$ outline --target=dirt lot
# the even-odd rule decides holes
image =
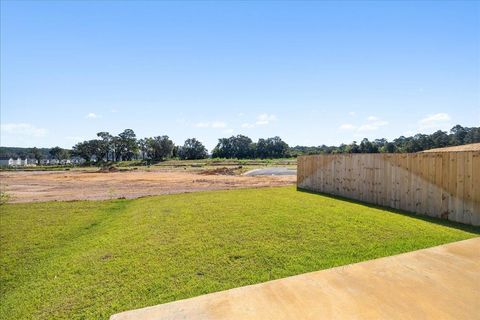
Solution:
[[[0,183],[2,191],[6,191],[10,198],[8,202],[24,202],[62,200],[90,200],[124,198],[134,198],[151,195],[179,193],[212,190],[290,185],[296,182],[296,176],[245,176],[195,172],[147,171],[138,170],[134,171],[99,173],[101,172],[63,171],[46,172],[38,171],[24,172],[20,171],[0,172]]]

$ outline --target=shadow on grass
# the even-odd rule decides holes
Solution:
[[[480,227],[476,226],[468,225],[448,220],[419,214],[402,210],[374,204],[364,202],[357,200],[336,195],[313,191],[300,188],[297,187],[297,191],[310,194],[319,195],[333,199],[347,202],[360,205],[371,208],[380,209],[388,212],[394,214],[398,214],[412,218],[448,227],[457,229],[475,234],[480,235]]]

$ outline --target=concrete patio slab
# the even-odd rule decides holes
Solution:
[[[111,320],[205,319],[371,319],[480,319],[480,238],[472,239],[408,253],[320,271],[215,293],[147,308],[112,315]]]

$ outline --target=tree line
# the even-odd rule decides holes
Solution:
[[[35,147],[31,148],[7,147],[0,147],[0,157],[5,158],[23,158],[35,159],[38,163],[43,159],[52,159],[63,160],[70,159],[71,155],[72,155],[70,150],[61,148],[57,146],[52,148],[39,148]]]
[[[211,154],[212,158],[235,158],[239,159],[268,158],[287,158],[305,154],[354,153],[394,153],[417,152],[430,149],[474,143],[480,143],[480,127],[463,127],[457,124],[448,133],[440,130],[430,134],[418,134],[409,137],[401,136],[391,141],[383,138],[371,141],[365,138],[358,143],[355,141],[349,144],[342,144],[338,146],[299,146],[291,147],[279,137],[260,139],[256,142],[244,135],[232,136],[228,138],[220,138]],[[113,162],[131,160],[160,161],[172,158],[191,160],[208,158],[209,154],[205,146],[195,138],[187,139],[183,145],[177,145],[166,135],[137,139],[135,132],[129,128],[117,135],[113,135],[108,132],[99,132],[96,139],[79,142],[70,150],[58,147],[50,148],[28,148],[0,147],[0,157],[23,157],[34,158],[38,161],[45,158],[65,160],[73,156],[80,157],[87,161]]]
[[[272,138],[260,139],[255,144],[249,137],[242,135],[238,135],[227,138],[221,138],[212,152],[212,157],[217,158],[229,158],[246,159],[259,158],[263,159],[268,158],[283,158],[290,157],[289,148],[288,144],[279,137],[277,136]]]
[[[107,132],[101,132],[97,133],[97,139],[89,140],[77,143],[72,150],[72,154],[80,157],[84,159],[88,162],[95,161],[109,161],[116,162],[143,159],[141,160],[161,161],[172,158],[178,158],[184,160],[206,159],[209,155],[207,149],[200,141],[195,138],[191,138],[186,140],[183,145],[178,146],[166,135],[137,139],[136,135],[132,129],[127,129],[115,136]],[[235,158],[239,159],[258,158],[281,158],[289,156],[289,146],[280,137],[276,137],[265,139],[260,139],[255,144],[248,136],[238,135],[227,138],[221,138],[212,152],[212,157],[217,158]]]
[[[405,153],[417,152],[430,149],[480,142],[480,127],[464,127],[457,125],[451,129],[449,133],[439,130],[431,134],[419,134],[409,137],[401,136],[392,141],[382,138],[371,141],[366,138],[357,143],[356,141],[338,146],[329,146],[323,145],[316,147],[309,147],[301,146],[291,147],[278,136],[265,139],[260,139],[256,142],[247,136],[243,135],[232,136],[228,138],[220,138],[211,154],[212,158],[225,158],[248,159],[258,158],[262,159],[287,158],[305,154],[354,153]],[[138,159],[160,161],[171,158],[188,159],[203,159],[209,157],[208,152],[204,145],[195,138],[187,139],[182,146],[176,146],[170,138],[166,135],[137,140],[132,129],[127,129],[117,136],[113,136],[106,132],[97,133],[98,139],[82,142],[73,147],[73,153],[89,161],[94,155],[96,159],[105,159],[109,161],[129,160]]]
[[[457,125],[451,129],[449,133],[439,130],[431,134],[418,134],[409,137],[401,136],[391,141],[383,138],[370,141],[365,138],[358,143],[355,141],[349,144],[342,144],[339,146],[329,146],[323,145],[316,147],[297,146],[290,149],[292,157],[304,154],[319,154],[342,153],[412,153],[430,149],[468,144],[480,142],[480,127],[464,127]]]
[[[169,158],[178,157],[182,159],[202,159],[208,156],[207,151],[203,144],[194,138],[186,140],[183,146],[176,146],[172,140],[166,135],[137,139],[135,132],[131,129],[125,129],[124,131],[115,136],[107,132],[100,132],[96,134],[98,138],[77,143],[72,149],[72,153],[84,159],[88,162],[93,161],[110,161],[114,162],[136,160],[140,159],[145,160],[161,161]]]

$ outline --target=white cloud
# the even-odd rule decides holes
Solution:
[[[340,125],[339,129],[341,130],[345,130],[354,131],[358,133],[364,132],[375,131],[384,126],[388,125],[388,122],[380,119],[379,117],[374,116],[370,116],[367,118],[367,122],[358,126],[348,123],[347,123]]]
[[[251,123],[247,122],[242,124],[241,127],[244,128],[253,128],[259,126],[263,126],[271,124],[273,122],[277,121],[277,119],[276,115],[264,113],[259,115],[258,115],[254,123]]]
[[[212,122],[200,122],[195,124],[194,126],[198,128],[216,128],[214,129],[222,128],[226,128],[227,126],[228,125],[224,122],[220,121],[214,121]]]
[[[234,130],[232,129],[225,129],[227,130],[223,130],[223,133],[229,134],[233,133]]]
[[[419,130],[429,129],[436,128],[440,129],[441,128],[448,128],[450,127],[450,123],[451,117],[446,113],[439,113],[435,114],[429,115],[428,116],[422,119],[418,122],[419,126]]]
[[[358,129],[359,132],[372,131],[374,131],[380,129],[380,127],[386,126],[389,123],[386,121],[384,121],[377,118],[374,118],[379,120],[370,120],[371,122],[365,124],[360,126]]]
[[[265,114],[261,114],[257,117],[257,121],[254,123],[257,125],[267,125],[271,123],[272,122],[277,120],[277,118],[276,116],[272,114],[268,114],[264,113]]]
[[[112,113],[117,113],[118,111],[118,109],[114,108],[113,108],[109,111]]]
[[[88,119],[95,119],[100,118],[100,116],[92,112],[91,112],[87,114],[86,117]]]
[[[3,134],[14,135],[18,135],[39,138],[43,137],[47,134],[47,130],[43,128],[39,128],[27,123],[7,123],[1,125],[1,131]]]
[[[440,121],[448,121],[451,119],[449,115],[446,113],[438,113],[436,114],[430,115],[423,119],[418,122],[423,123],[428,123]]]
[[[243,128],[251,128],[255,127],[255,125],[250,123],[244,123],[240,126]]]
[[[369,116],[367,119],[368,122],[367,123],[360,126],[357,131],[360,132],[375,131],[379,129],[381,127],[388,125],[388,122],[380,119],[379,117],[373,116]]]
[[[228,125],[225,122],[217,121],[213,122],[211,124],[212,129],[213,128],[224,128]]]
[[[356,115],[356,112],[352,111],[353,112],[349,112],[348,115],[353,117],[354,116]]]
[[[347,124],[342,124],[339,128],[339,129],[344,130],[352,130],[356,129],[356,126],[352,125],[353,124],[345,123]]]

